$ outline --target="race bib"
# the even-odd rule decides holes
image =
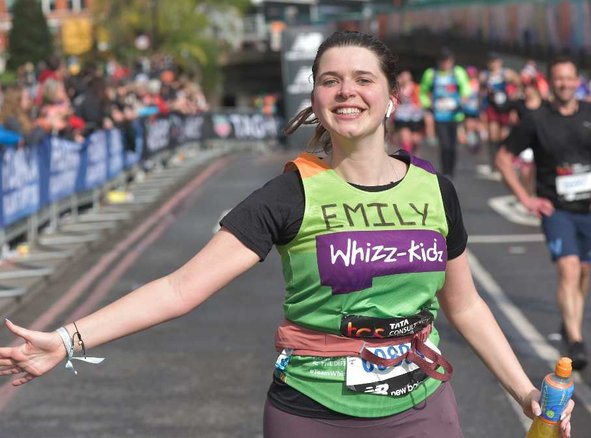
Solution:
[[[411,120],[414,109],[412,105],[406,104],[400,104],[396,110],[395,115],[395,120],[402,121],[407,121]]]
[[[571,201],[591,198],[591,172],[587,172],[583,173],[570,175],[560,175],[555,178],[557,193],[567,201]]]
[[[479,109],[479,101],[476,99],[469,99],[464,105],[464,109],[467,111],[473,112],[477,112]]]
[[[454,111],[458,108],[458,104],[457,100],[451,97],[446,97],[442,98],[436,99],[435,103],[435,107],[436,111],[445,112],[450,111]]]
[[[352,391],[391,396],[403,396],[413,391],[427,376],[416,364],[405,360],[395,367],[387,367],[373,364],[358,357],[347,357],[346,386]],[[376,356],[387,359],[396,359],[410,350],[410,343],[380,347],[366,347]],[[440,350],[429,340],[424,343],[427,347],[440,354]],[[428,358],[424,358],[427,362],[432,363]]]
[[[494,104],[498,106],[503,106],[507,101],[507,97],[506,93],[502,92],[494,92],[493,97]]]

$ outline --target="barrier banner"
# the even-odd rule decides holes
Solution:
[[[203,139],[203,135],[204,115],[190,115],[184,117],[183,120],[182,130],[179,137],[179,143],[189,142],[196,141],[200,141]]]
[[[39,210],[41,206],[40,199],[40,179],[39,156],[39,145],[20,148],[7,148],[0,151],[1,163],[0,191],[2,198],[2,202],[0,214],[0,226],[4,227]]]
[[[5,227],[38,211],[42,208],[74,194],[84,192],[104,185],[108,180],[120,175],[122,171],[163,150],[182,143],[211,139],[224,139],[244,141],[277,139],[280,135],[282,119],[276,116],[269,116],[254,112],[230,110],[192,115],[171,114],[166,116],[137,119],[126,125],[122,125],[108,131],[103,130],[92,133],[82,144],[55,136],[48,136],[38,145],[15,148],[0,148],[0,194],[2,201],[0,208],[0,227]]]
[[[112,129],[106,132],[106,136],[108,148],[108,170],[107,177],[109,180],[117,176],[124,168],[124,146],[122,132],[118,129]]]
[[[168,117],[170,122],[169,141],[169,147],[174,148],[181,144],[183,131],[183,116],[179,113],[170,113]]]
[[[106,131],[96,131],[89,136],[83,146],[81,157],[80,175],[79,182],[82,182],[81,187],[78,187],[79,191],[83,191],[95,188],[103,184],[107,181],[108,173],[108,148]]]
[[[218,112],[216,113],[208,113],[206,119],[204,129],[204,138],[209,139],[255,140],[265,140],[279,138],[281,119],[275,116],[269,116],[258,113],[242,113],[238,112],[234,113],[230,112],[224,113]]]
[[[140,162],[143,153],[144,147],[144,127],[143,123],[140,119],[132,120],[133,140],[130,137],[129,141],[133,143],[132,147],[124,148],[125,162],[125,168],[128,168]]]
[[[39,159],[41,190],[41,205],[43,206],[60,200],[75,193],[77,179],[80,171],[81,161],[81,153],[82,145],[78,143],[54,136],[47,136],[39,147]]]
[[[145,135],[145,156],[151,156],[160,151],[168,147],[169,147],[170,142],[171,120],[167,117],[150,117],[145,119],[144,123]]]

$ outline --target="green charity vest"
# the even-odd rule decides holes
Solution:
[[[299,233],[290,243],[277,247],[282,260],[286,289],[284,312],[286,319],[305,328],[338,335],[362,329],[346,322],[352,317],[386,318],[409,317],[423,310],[430,311],[435,319],[439,306],[435,293],[443,287],[447,260],[446,239],[448,228],[444,206],[437,176],[430,163],[411,156],[407,174],[396,186],[380,192],[367,192],[350,185],[322,160],[312,154],[304,153],[287,166],[296,165],[302,179],[305,196],[305,210]],[[369,394],[350,390],[345,384],[346,357],[280,356],[275,374],[287,384],[332,410],[356,417],[381,417],[405,411],[421,402],[433,393],[442,382],[428,377],[406,394],[398,396]],[[439,333],[434,327],[428,339],[436,346],[439,342]]]

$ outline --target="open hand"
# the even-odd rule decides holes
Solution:
[[[23,339],[24,343],[15,347],[4,347],[0,348],[0,376],[17,375],[11,383],[15,386],[20,386],[46,373],[52,369],[66,357],[66,350],[60,335],[56,332],[42,332],[29,330],[16,325],[8,320],[6,320],[6,325],[9,330],[17,336]]]

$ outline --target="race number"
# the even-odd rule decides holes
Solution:
[[[426,374],[414,363],[405,360],[395,367],[387,367],[373,364],[363,359],[356,357],[347,357],[346,386],[353,391],[371,393],[381,395],[397,396],[406,395],[417,387],[419,383],[426,379]],[[367,349],[377,356],[386,359],[396,359],[410,350],[410,343],[380,347],[371,348]],[[424,343],[427,347],[440,354],[440,350],[429,340]],[[428,358],[424,358],[427,362],[432,363]]]

